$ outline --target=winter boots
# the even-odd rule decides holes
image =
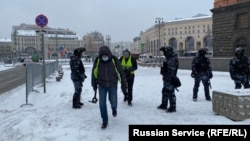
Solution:
[[[115,109],[112,113],[113,117],[116,117],[117,115],[117,111]]]
[[[211,101],[211,99],[209,89],[209,85],[205,85],[207,86],[204,86],[204,90],[206,99],[207,101]],[[193,90],[193,101],[196,102],[197,101],[198,93],[198,87],[194,87]]]
[[[102,126],[101,124],[101,129],[105,129],[107,127],[108,123],[107,122],[103,122]]]
[[[80,109],[81,107],[81,106],[85,105],[81,102],[80,101],[80,95],[79,95],[75,93],[73,97],[73,103],[72,108],[76,109]]]
[[[81,102],[80,103],[79,101],[79,105],[82,106],[85,104]]]
[[[169,108],[165,111],[168,113],[176,112],[176,108],[172,107]]]
[[[128,101],[128,104],[131,108],[132,106],[132,102],[130,101]]]
[[[156,107],[158,108],[156,109],[167,110],[167,106],[163,104],[162,104]]]
[[[128,96],[126,95],[124,95],[124,99],[123,99],[125,103],[128,99]]]
[[[157,105],[157,109],[158,109],[164,110],[168,113],[176,112],[176,108],[170,106],[168,109],[167,106],[163,104],[162,104],[158,106]]]
[[[72,108],[76,109],[80,109],[82,105],[80,104],[82,103],[73,102],[73,104]],[[74,100],[73,99],[73,101],[74,101]]]

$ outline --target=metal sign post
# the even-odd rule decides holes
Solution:
[[[44,93],[46,93],[46,75],[45,60],[45,54],[44,39],[44,34],[48,31],[42,29],[48,24],[48,18],[42,14],[41,14],[37,16],[35,20],[36,23],[41,29],[37,31],[36,32],[42,36],[42,46],[41,44],[42,48],[43,64],[43,79]]]

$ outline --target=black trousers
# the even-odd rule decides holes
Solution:
[[[127,79],[128,87],[127,93],[124,93],[124,94],[127,98],[128,102],[132,102],[133,98],[133,89],[134,79],[134,75],[131,75],[126,78]]]
[[[82,86],[82,81],[72,79],[74,85],[75,91],[73,95],[73,105],[78,105],[80,102],[82,89],[83,84]]]

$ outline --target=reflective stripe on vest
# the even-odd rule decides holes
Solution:
[[[98,77],[98,71],[99,73],[98,68],[100,62],[99,57],[96,64],[96,68],[95,66],[94,70],[93,74],[94,72],[94,78],[97,79]],[[115,67],[116,74],[117,74],[118,80],[120,83],[121,78],[120,77],[117,69],[115,63],[115,61],[112,57],[112,62]]]

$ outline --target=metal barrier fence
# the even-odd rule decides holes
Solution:
[[[31,63],[26,65],[26,104],[21,105],[21,107],[25,105],[33,105],[28,103],[28,96],[31,91],[34,91],[33,87],[39,84],[42,84],[43,80],[43,67],[42,63]],[[51,74],[55,72],[58,68],[59,65],[58,61],[53,61],[55,62],[46,62],[45,65],[45,77],[47,77]]]

